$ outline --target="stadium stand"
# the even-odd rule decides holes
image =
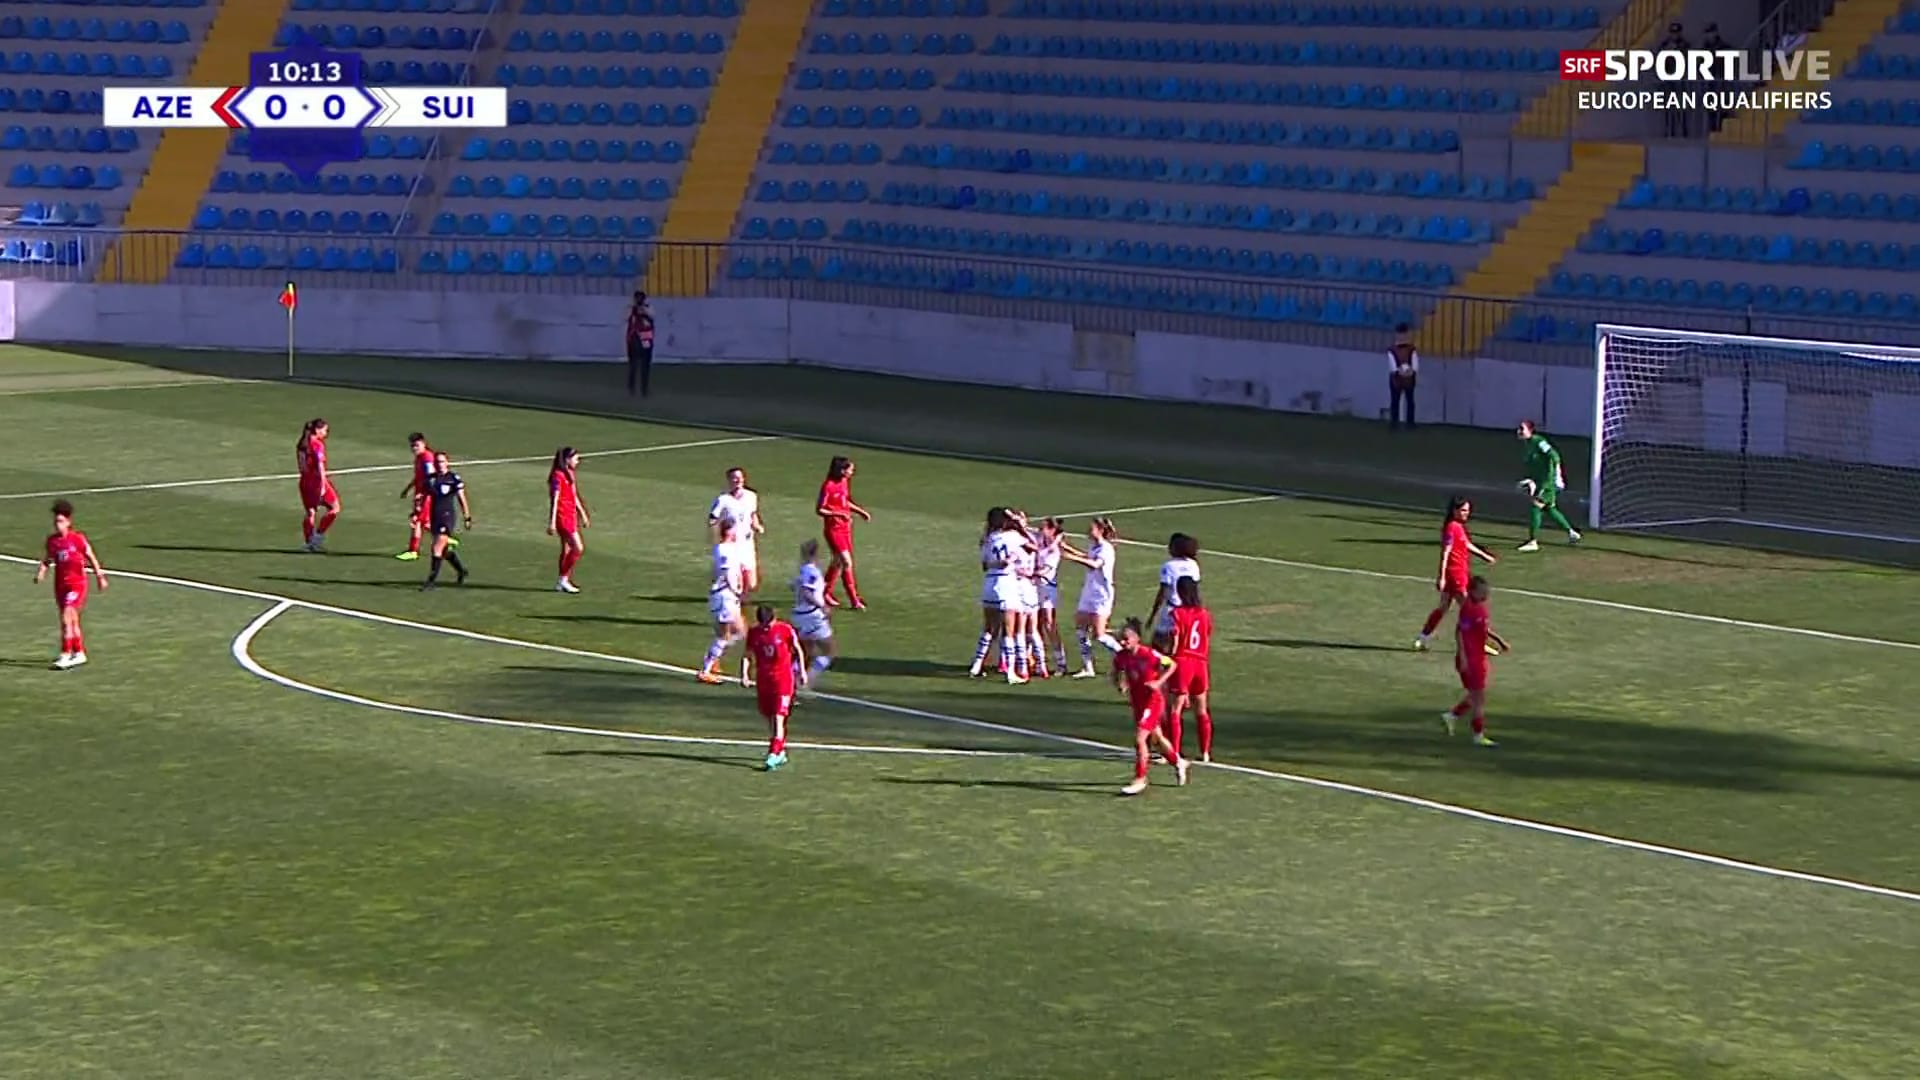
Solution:
[[[0,263],[80,259],[64,228],[106,225],[189,233],[159,266],[106,265],[113,280],[226,280],[236,270],[595,278],[605,290],[761,293],[813,284],[899,298],[936,294],[1374,330],[1404,320],[1423,322],[1427,347],[1476,348],[1487,335],[1524,344],[1585,343],[1598,312],[1663,311],[1675,323],[1723,328],[1748,316],[1920,321],[1913,275],[1920,270],[1920,143],[1902,129],[1920,128],[1920,15],[1891,0],[1841,0],[1808,42],[1850,62],[1832,109],[1803,117],[1736,115],[1678,156],[1648,158],[1643,140],[1570,143],[1566,89],[1552,75],[1560,48],[1643,43],[1673,9],[1657,2],[1259,5],[1208,0],[835,0],[743,7],[735,0],[151,0],[14,5],[0,21],[0,171],[19,210]],[[508,86],[512,127],[507,131],[370,133],[364,160],[307,181],[245,160],[246,140],[208,132],[106,131],[91,123],[102,80],[134,77],[225,84],[251,50],[305,38],[365,53],[374,83]]]

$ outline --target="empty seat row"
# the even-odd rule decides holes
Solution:
[[[515,124],[558,125],[562,126],[687,127],[696,124],[700,114],[695,106],[685,102],[669,107],[660,101],[651,102],[643,108],[636,100],[623,101],[617,108],[606,102],[598,102],[590,106],[575,101],[562,106],[552,102],[543,102],[536,105],[523,99],[515,99],[509,106],[509,123]]]
[[[426,155],[428,144],[418,136],[410,135],[396,137],[381,133],[364,136],[363,155],[371,159],[420,159]],[[231,133],[228,143],[228,153],[238,156],[249,155],[250,141],[248,131],[242,130]]]
[[[47,204],[29,201],[22,206],[15,220],[15,224],[25,226],[51,226],[94,227],[103,223],[104,215],[101,205],[95,202],[77,204],[66,202]]]
[[[337,213],[323,208],[310,212],[297,208],[286,209],[264,208],[256,211],[243,207],[226,209],[213,205],[202,205],[191,223],[195,231],[315,233],[392,235],[395,231],[395,219],[390,213],[380,210],[366,215],[353,209]]]
[[[1477,245],[1492,241],[1492,223],[1459,216],[1411,216],[1301,211],[1261,204],[1195,203],[1165,200],[1111,199],[1106,196],[1064,195],[1048,192],[888,183],[874,201],[889,205],[925,206],[1013,215],[1282,232],[1312,235],[1340,235],[1412,242]]]
[[[1426,153],[1452,153],[1461,147],[1458,132],[1450,129],[1352,128],[1342,124],[1322,125],[1289,124],[1278,121],[1236,121],[1130,115],[1116,116],[1079,112],[1041,112],[1028,110],[943,108],[930,126],[958,130],[1001,130],[1052,135],[1166,141],[1282,146]]]
[[[28,162],[21,162],[14,165],[8,174],[8,186],[18,188],[75,189],[113,190],[125,183],[120,169],[109,164],[96,170],[84,165],[67,167],[54,163],[38,167]]]
[[[639,255],[630,252],[612,256],[602,252],[585,255],[575,252],[540,249],[530,252],[512,247],[504,251],[483,250],[476,253],[464,248],[455,248],[449,252],[429,251],[422,254],[416,262],[415,269],[424,274],[475,275],[588,276],[633,280],[642,273]]]
[[[843,184],[835,179],[821,179],[816,182],[805,180],[793,180],[784,185],[776,180],[763,180],[757,189],[756,200],[765,203],[782,202],[797,203],[818,202],[827,203],[836,202],[859,203],[870,199],[870,190],[866,181],[857,178],[848,180]]]
[[[1649,256],[1900,271],[1920,270],[1920,244],[1908,245],[1896,242],[1829,240],[1772,235],[1702,232],[1690,234],[1682,230],[1613,230],[1604,224],[1597,226],[1581,241],[1580,248],[1587,252]]]
[[[771,164],[832,165],[856,164],[869,166],[879,164],[883,156],[879,144],[868,142],[855,146],[842,142],[825,145],[814,141],[797,146],[790,142],[775,143],[767,159]]]
[[[296,11],[342,11],[372,13],[442,13],[451,12],[462,6],[468,0],[292,0],[291,8]],[[192,6],[196,6],[204,0],[196,0]],[[144,0],[126,0],[137,3]]]
[[[1259,42],[1160,38],[998,35],[983,52],[987,55],[1136,62],[1169,62],[1201,64],[1530,72],[1557,70],[1558,54],[1549,50],[1423,46]]]
[[[1874,50],[1863,53],[1848,74],[1854,78],[1873,80],[1909,80],[1920,79],[1920,57],[1901,54],[1883,55]]]
[[[137,22],[127,19],[103,20],[95,17],[83,20],[70,18],[56,19],[40,16],[25,18],[7,16],[0,18],[0,39],[12,39],[123,43],[127,42],[181,44],[190,40],[190,32],[184,23],[174,20],[163,23],[150,19]]]
[[[1870,99],[1856,97],[1836,102],[1833,108],[1807,113],[1804,118],[1810,123],[1823,123],[1886,126],[1920,126],[1920,100],[1910,98],[1898,101],[1886,98]]]
[[[1423,288],[1451,287],[1456,278],[1449,265],[1401,260],[1368,259],[1271,252],[1142,241],[1089,239],[1019,232],[990,232],[929,226],[849,220],[838,235],[843,242],[881,246],[952,251],[1030,259],[1050,259],[1245,274],[1265,277],[1314,279],[1400,285]]]
[[[524,214],[512,220],[510,233],[497,233],[525,237],[623,239],[651,240],[656,233],[653,218],[644,215],[630,217],[581,215],[573,217],[557,214],[543,218],[537,214]],[[436,215],[430,227],[430,235],[440,236],[493,234],[494,228],[502,223],[502,214],[496,213],[490,217],[478,214],[458,215],[452,212],[443,212]]]
[[[1768,313],[1836,315],[1920,319],[1920,303],[1911,292],[1892,295],[1882,292],[1834,291],[1822,288],[1784,287],[1686,279],[1604,276],[1583,274],[1576,277],[1563,271],[1555,274],[1544,291],[1549,296],[1589,299],[1616,300],[1738,310],[1751,309]]]
[[[400,197],[417,188],[417,194],[431,193],[433,187],[431,178],[424,176],[411,177],[395,172],[380,177],[368,172],[355,175],[343,173],[328,173],[306,178],[284,171],[269,174],[263,171],[251,171],[244,175],[234,170],[220,170],[214,177],[210,190],[219,195],[232,193],[323,196],[331,197],[360,196]]]
[[[475,136],[462,148],[461,159],[467,161],[495,161],[656,162],[674,165],[685,159],[685,148],[679,141],[667,140],[656,147],[650,140],[638,139],[629,142],[619,139],[598,140],[584,139],[573,141],[558,139],[546,141],[531,139],[518,142],[507,138],[489,140],[483,136]]]
[[[103,108],[103,94],[97,90],[84,90],[77,92],[64,88],[48,90],[37,87],[16,88],[9,86],[0,88],[0,112],[47,113],[100,113]]]
[[[608,52],[653,54],[685,54],[718,55],[726,50],[726,38],[717,32],[709,31],[696,35],[688,30],[670,34],[657,30],[643,34],[635,29],[616,34],[606,29],[592,33],[577,30],[562,34],[551,29],[536,34],[520,29],[510,36],[506,47],[509,52],[555,53]]]
[[[103,7],[138,7],[191,9],[206,6],[209,0],[39,0],[43,3],[62,4],[90,3]]]
[[[1794,169],[1822,169],[1856,171],[1885,171],[1908,172],[1920,171],[1920,151],[1910,152],[1906,147],[1898,145],[1881,146],[1873,145],[1850,146],[1846,144],[1828,145],[1816,140],[1806,144],[1801,151],[1788,165]]]
[[[739,14],[739,0],[522,0],[521,13],[532,15],[636,16],[736,18]]]
[[[421,85],[443,87],[461,84],[467,77],[467,64],[463,62],[409,60],[397,63],[391,60],[378,60],[365,64],[366,79],[370,85]]]
[[[0,244],[0,264],[19,263],[72,266],[82,264],[84,252],[77,240],[60,243],[47,239],[31,240],[15,237]]]
[[[1073,76],[1047,72],[1012,72],[993,70],[962,70],[948,83],[951,90],[1001,94],[1109,98],[1137,100],[1274,105],[1307,108],[1493,113],[1514,112],[1521,106],[1516,90],[1487,88],[1476,90],[1385,85],[1292,83],[1167,77]]]
[[[990,14],[986,0],[828,0],[821,12],[827,17],[927,18],[980,17]]]
[[[140,142],[138,132],[132,129],[118,129],[92,128],[84,130],[76,127],[67,127],[57,130],[43,125],[30,129],[20,126],[8,126],[0,135],[0,150],[15,151],[21,150],[72,153],[124,153],[138,149]]]
[[[36,75],[45,77],[60,76],[75,78],[171,78],[174,73],[173,63],[167,56],[101,52],[90,55],[79,52],[66,53],[17,51],[12,53],[0,52],[0,74],[19,76]]]
[[[1597,7],[1533,7],[1487,5],[1321,4],[1302,5],[1204,0],[1018,0],[1006,15],[1029,18],[1222,25],[1299,25],[1476,30],[1577,30],[1597,28],[1603,20]]]
[[[644,65],[634,65],[630,68],[615,64],[605,66],[556,64],[549,65],[531,64],[524,65],[502,64],[496,72],[495,83],[502,86],[611,88],[706,89],[712,85],[712,75],[706,67],[695,66],[684,70],[672,65],[655,68]]]
[[[886,105],[875,106],[871,110],[859,105],[834,106],[821,104],[810,111],[805,105],[790,106],[783,119],[783,126],[790,128],[806,127],[823,128],[889,128],[910,129],[918,127],[921,121],[920,109],[913,105],[905,105],[898,110]]]
[[[310,271],[377,273],[395,273],[399,267],[398,251],[390,247],[361,246],[351,249],[331,245],[323,249],[307,246],[291,250],[268,245],[217,243],[210,247],[200,242],[191,242],[183,246],[175,261],[176,269],[238,269],[243,270],[282,269]]]
[[[932,89],[937,81],[934,73],[928,68],[915,68],[910,74],[897,67],[881,69],[868,66],[855,69],[834,68],[824,72],[820,68],[811,67],[800,69],[795,80],[795,88],[804,91],[818,90],[845,91],[900,90],[907,89],[922,91]]]
[[[568,194],[569,184],[578,184],[579,180],[563,180],[551,176],[531,178],[518,173],[504,178],[491,175],[476,178],[465,174],[458,174],[449,181],[446,195],[457,198],[474,197],[489,199],[523,199],[584,198],[590,201],[633,200],[664,201],[671,197],[672,185],[663,177],[652,177],[643,181],[636,177],[623,177],[617,183],[609,178],[596,179],[574,194]]]
[[[472,30],[457,26],[446,27],[399,25],[391,26],[343,24],[304,24],[287,23],[280,25],[273,43],[278,47],[289,47],[303,42],[316,43],[338,49],[401,49],[467,51],[471,48],[491,48],[491,37],[483,30]]]
[[[766,218],[754,217],[747,221],[741,233],[743,239],[753,241],[770,240],[780,242],[788,241],[819,242],[828,238],[828,225],[823,219],[816,217],[799,222],[789,217],[776,218],[770,223]]]
[[[1431,169],[1418,173],[1329,167],[1259,161],[1212,162],[1132,156],[979,148],[948,144],[924,145],[907,144],[893,160],[898,165],[1005,173],[1018,173],[1242,187],[1256,187],[1482,201],[1520,201],[1534,197],[1535,189],[1531,179],[1476,176],[1462,178],[1459,174]]]
[[[866,35],[847,33],[837,38],[830,34],[817,34],[811,40],[809,51],[816,55],[966,55],[974,53],[977,47],[973,35],[963,32],[948,35],[937,33],[921,35],[908,32],[895,35],[876,33]]]
[[[1668,185],[1655,186],[1643,180],[1631,189],[1621,204],[1627,208],[1872,220],[1920,221],[1920,195],[1905,192],[1896,197],[1884,191],[1866,195],[1859,193],[1811,192],[1805,188],[1763,192],[1759,189]]]

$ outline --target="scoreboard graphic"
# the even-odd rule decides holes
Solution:
[[[331,164],[355,162],[362,158],[364,132],[370,128],[502,128],[508,125],[507,94],[503,87],[368,87],[360,54],[305,45],[251,55],[248,85],[231,87],[103,87],[103,122],[106,127],[217,128],[249,131],[249,156],[254,162],[282,164],[303,177],[312,177]]]

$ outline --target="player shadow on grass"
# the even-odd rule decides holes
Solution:
[[[698,604],[705,605],[708,599],[706,596],[683,595],[651,595],[637,594],[629,597],[630,600],[642,602],[668,604]]]
[[[1113,798],[1119,789],[1117,783],[1112,781],[1060,781],[969,778],[918,778],[884,776],[875,778],[875,782],[900,785],[952,787],[966,789],[1018,789],[1060,794],[1094,795],[1105,798]]]
[[[1320,640],[1292,638],[1234,638],[1234,643],[1293,650],[1320,649],[1328,650],[1353,651],[1406,652],[1405,646],[1392,646],[1376,643]]]
[[[538,620],[573,623],[588,623],[640,627],[667,626],[710,626],[709,621],[689,618],[654,618],[588,614],[531,614],[522,617]]]
[[[834,674],[853,674],[887,676],[945,676],[954,674],[957,669],[950,661],[945,663],[920,659],[848,656],[835,659],[833,669]]]
[[[396,579],[333,579],[286,575],[261,575],[261,580],[330,587],[367,587],[419,591],[423,578],[415,577]],[[551,587],[545,588],[470,581],[458,585],[443,576],[439,584],[446,590],[457,591],[551,593]]]
[[[281,556],[306,553],[297,548],[268,546],[264,547],[253,547],[157,544],[139,543],[130,546],[140,550],[168,552],[187,552],[217,554],[255,554]],[[339,551],[331,550],[327,553],[330,558],[392,558],[391,552]]]
[[[751,752],[746,748],[742,748],[742,756],[735,757],[664,750],[559,750],[545,751],[542,756],[567,758],[584,757],[657,759],[731,767],[759,771],[761,767],[761,758],[744,756]]]

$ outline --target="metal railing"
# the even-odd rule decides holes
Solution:
[[[436,129],[426,149],[419,168],[409,185],[405,200],[395,217],[394,236],[402,235],[416,198],[421,197],[423,184],[430,180],[429,190],[436,201],[422,210],[423,216],[437,206],[437,195],[444,190],[452,156],[441,153],[448,128]],[[492,39],[492,48],[499,48],[504,38],[504,27],[511,18],[512,5],[498,0],[486,0],[480,26],[465,56],[458,85],[474,86],[483,44]]]
[[[819,244],[775,243],[690,244],[476,237],[404,237],[393,242],[391,269],[352,268],[350,253],[365,237],[289,237],[283,234],[173,233],[13,228],[0,230],[0,238],[55,243],[58,262],[0,262],[0,277],[97,284],[169,284],[258,288],[265,303],[292,276],[303,291],[368,288],[503,295],[596,295],[616,303],[650,274],[655,295],[822,301],[1064,323],[1086,331],[1116,333],[1163,332],[1365,349],[1385,348],[1398,321],[1418,323],[1440,303],[1442,295],[1381,285],[1329,284],[1300,280]],[[1599,322],[1920,346],[1920,324],[1686,308],[1643,302],[1532,297],[1516,299],[1445,296],[1460,312],[1452,339],[1427,342],[1429,355],[1514,357],[1552,364],[1588,364],[1591,344],[1578,331],[1537,341],[1516,332],[1550,318],[1579,327]],[[237,265],[181,267],[178,253],[197,244],[210,254],[224,245]],[[459,250],[477,266],[464,274],[422,268],[452,265]],[[237,266],[239,253],[252,246],[268,257],[256,268]],[[340,269],[301,266],[302,256],[326,263],[330,246]],[[117,241],[118,260],[105,264],[100,256]],[[528,261],[520,272],[504,272],[520,258]],[[779,277],[762,272],[777,262]]]

